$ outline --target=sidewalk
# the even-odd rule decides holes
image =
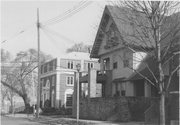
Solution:
[[[51,125],[72,125],[76,124],[77,125],[76,119],[72,118],[63,118],[59,116],[42,116],[41,114],[37,120],[31,113],[28,117],[27,114],[14,114],[16,115],[11,114],[9,115],[5,115],[8,117],[14,117],[23,118],[27,118],[32,121],[42,123],[47,124],[47,123]],[[79,119],[79,121],[78,125],[148,125],[143,122],[124,122],[122,123],[123,122],[114,123],[116,122],[105,121],[89,120]],[[147,124],[150,125],[154,125],[152,124]]]

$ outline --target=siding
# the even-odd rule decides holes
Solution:
[[[123,56],[124,56],[123,54],[124,52],[129,53],[127,55],[130,61],[130,64],[132,64],[132,53],[130,51],[124,50],[117,50],[119,51],[115,51],[112,53],[107,54],[102,56],[101,59],[101,70],[103,70],[103,59],[107,58],[108,56],[110,59],[110,70],[112,70],[113,76],[112,74],[113,78],[113,79],[118,78],[124,77],[128,77],[132,74],[132,70],[128,68],[129,67],[124,68],[123,63]],[[116,62],[117,60],[117,69],[113,69],[113,62]]]

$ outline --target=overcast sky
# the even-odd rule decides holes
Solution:
[[[75,43],[83,42],[86,44],[93,44],[97,30],[97,26],[100,22],[105,4],[108,4],[108,2],[98,1],[99,2],[92,1],[94,2],[79,3],[83,1],[76,0],[72,1],[49,1],[16,1],[1,1],[1,41],[8,40],[0,45],[1,47],[9,51],[14,55],[18,52],[22,50],[26,50],[29,48],[37,48],[37,31],[36,27],[37,13],[37,8],[39,8],[40,23],[44,24],[49,20],[55,17],[59,16],[58,20],[61,19],[63,14],[69,10],[75,10],[72,8],[80,8],[76,10],[79,12],[71,11],[71,15],[68,14],[67,18],[62,21],[56,21],[56,23],[53,22],[45,27],[44,25],[40,31],[41,47],[41,51],[46,52],[44,53],[50,54],[54,57],[60,56],[64,54],[67,48],[71,46]],[[23,34],[19,32],[24,31]]]

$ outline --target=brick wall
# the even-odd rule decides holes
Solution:
[[[72,89],[73,91],[73,86],[67,86],[66,83],[66,77],[69,76],[73,76],[74,78],[74,75],[72,74],[61,74],[60,77],[60,97],[61,103],[60,107],[64,105],[65,105],[65,91],[68,89]]]
[[[152,98],[137,97],[139,98],[133,97],[119,97],[117,98],[96,98],[86,99],[80,100],[80,117],[82,118],[91,119],[102,120],[121,121],[143,121],[144,119],[144,111],[150,106]]]

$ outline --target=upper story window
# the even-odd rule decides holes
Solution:
[[[93,68],[93,63],[88,63],[88,69],[91,68]]]
[[[116,61],[115,63],[114,61],[113,65],[113,69],[117,69],[117,65],[118,66]]]
[[[130,66],[129,62],[130,63],[128,59],[127,59],[123,60],[124,69],[126,67],[128,67]]]
[[[68,69],[73,69],[73,61],[68,61],[67,66],[68,64],[67,68],[68,66]]]
[[[84,65],[84,69],[87,70],[91,68],[94,68],[94,63],[92,62],[85,62]]]
[[[74,84],[74,77],[72,76],[67,76],[66,79],[66,85],[71,86],[75,85]]]
[[[52,60],[49,64],[49,71],[52,71],[53,69],[53,62]]]

